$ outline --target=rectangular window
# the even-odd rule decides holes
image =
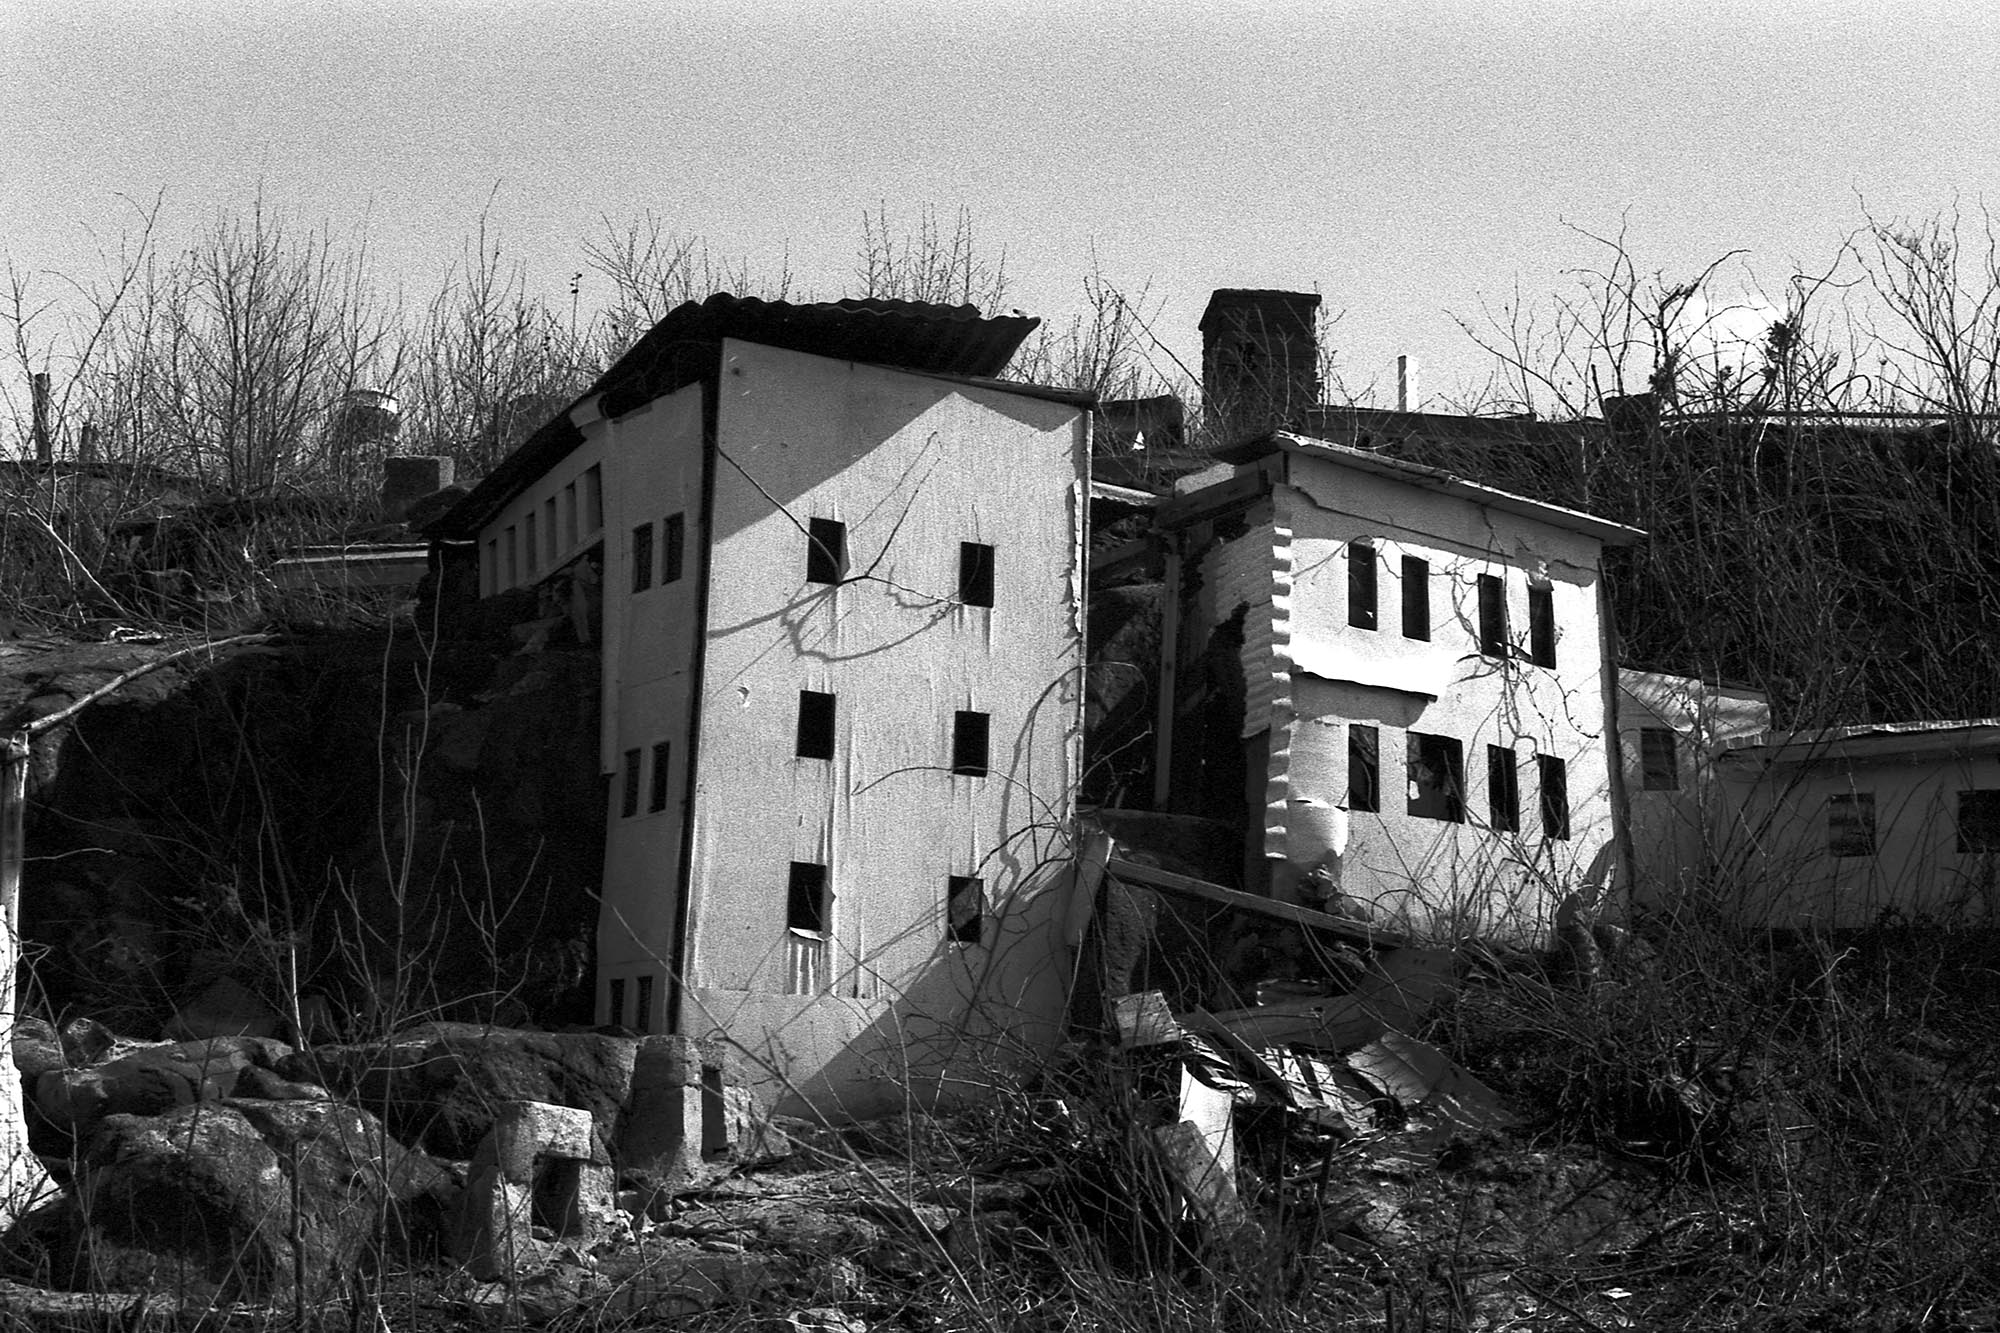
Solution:
[[[652,976],[641,976],[636,981],[635,1009],[633,1027],[639,1034],[645,1034],[651,1031],[654,984]]]
[[[1528,591],[1528,603],[1530,619],[1530,660],[1537,666],[1552,667],[1556,666],[1556,632],[1553,605],[1553,591],[1551,586],[1531,584]]]
[[[649,522],[636,527],[632,530],[631,553],[631,589],[633,593],[643,592],[652,586],[653,574],[653,525]]]
[[[1377,554],[1372,544],[1360,541],[1350,542],[1347,550],[1349,606],[1347,619],[1350,626],[1374,631],[1378,625],[1377,590]]]
[[[652,767],[648,808],[649,813],[662,812],[666,807],[669,793],[671,742],[661,741],[652,745]]]
[[[1541,754],[1537,759],[1541,814],[1544,835],[1551,839],[1567,840],[1571,835],[1569,803],[1567,793],[1566,764],[1561,758]]]
[[[825,935],[830,918],[831,896],[828,879],[828,868],[822,863],[790,862],[787,914],[787,924],[790,929]]]
[[[1874,796],[1872,792],[1835,793],[1829,797],[1828,813],[1828,851],[1834,857],[1855,857],[1872,855],[1876,849],[1876,829]]]
[[[562,546],[565,550],[573,546],[579,542],[577,487],[575,481],[565,484],[562,492],[563,510]]]
[[[685,524],[683,513],[676,513],[666,517],[662,524],[662,568],[661,581],[662,585],[676,583],[683,577],[684,567]]]
[[[984,776],[989,772],[989,714],[982,712],[962,710],[955,713],[952,753],[952,770],[955,775]]]
[[[994,603],[994,562],[995,548],[988,544],[961,542],[959,569],[959,601],[968,606],[991,607]]]
[[[1508,622],[1505,581],[1498,575],[1482,574],[1477,577],[1478,624],[1481,653],[1487,656],[1505,658],[1508,654]]]
[[[638,813],[642,771],[642,752],[638,749],[625,750],[622,776],[621,817],[632,817]]]
[[[500,572],[498,538],[491,538],[486,542],[482,564],[482,596],[490,596],[500,590],[498,581]]]
[[[520,572],[518,542],[518,533],[516,527],[510,526],[505,530],[506,574],[506,586],[510,588],[520,585]]]
[[[523,518],[526,573],[532,578],[537,572],[539,560],[538,524],[537,513],[531,509]]]
[[[1379,736],[1377,727],[1350,723],[1348,730],[1348,810],[1373,812],[1380,810]]]
[[[799,694],[795,751],[796,757],[829,761],[834,757],[836,712],[836,697],[833,693],[801,690]]]
[[[839,521],[814,517],[810,519],[806,578],[809,583],[836,584],[844,578],[846,561],[845,542],[845,524]]]
[[[952,875],[948,881],[947,914],[947,941],[960,944],[979,944],[982,936],[984,912],[983,880],[979,877]]]
[[[1515,752],[1511,747],[1487,745],[1489,809],[1489,825],[1495,832],[1517,832],[1519,828],[1518,770]]]
[[[608,984],[608,1024],[615,1027],[623,1027],[625,1018],[625,983],[623,979],[611,979]]]
[[[1431,637],[1431,618],[1428,562],[1422,558],[1405,555],[1401,561],[1402,635],[1410,640],[1428,641]]]
[[[1673,729],[1649,727],[1640,729],[1641,790],[1678,790],[1680,786],[1677,750],[1677,737]]]
[[[1962,853],[1983,853],[2000,852],[2000,790],[1972,790],[1959,793],[1957,850]]]
[[[558,561],[561,549],[558,531],[556,498],[552,495],[544,501],[542,522],[545,558],[544,564],[553,570]]]
[[[1408,812],[1411,816],[1458,822],[1464,821],[1464,773],[1462,744],[1454,738],[1410,731],[1407,749],[1408,781]]]
[[[585,534],[595,534],[603,529],[603,504],[601,467],[594,465],[584,473],[583,517]]]

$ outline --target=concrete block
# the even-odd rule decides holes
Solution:
[[[517,1272],[520,1266],[544,1258],[547,1247],[532,1240],[532,1227],[539,1225],[566,1239],[588,1242],[601,1237],[618,1218],[615,1195],[616,1175],[590,1112],[538,1102],[516,1101],[505,1106],[476,1152],[450,1236],[451,1250],[478,1280],[491,1280]]]

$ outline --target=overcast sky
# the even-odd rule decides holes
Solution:
[[[434,283],[489,200],[503,240],[547,291],[565,289],[584,236],[649,209],[728,252],[774,266],[786,252],[800,281],[826,296],[847,284],[863,209],[969,208],[982,241],[1007,251],[1012,305],[1059,319],[1073,309],[1093,252],[1112,281],[1165,301],[1157,332],[1184,358],[1196,355],[1195,322],[1215,286],[1314,288],[1344,314],[1335,336],[1350,381],[1390,380],[1397,352],[1419,356],[1431,391],[1477,375],[1478,357],[1448,312],[1476,315],[1481,302],[1555,289],[1591,249],[1564,224],[1611,232],[1625,215],[1641,262],[1678,274],[1738,246],[1773,281],[1795,260],[1822,262],[1863,219],[1983,204],[2000,154],[2000,6],[1984,3],[1695,2],[1162,4],[695,3],[166,3],[0,0],[0,252],[22,270],[90,271],[93,239],[115,237],[139,201],[164,191],[163,238],[264,195],[304,219],[367,235],[382,275],[420,292]]]

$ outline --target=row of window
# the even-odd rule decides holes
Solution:
[[[1828,852],[1835,857],[1871,856],[1877,849],[1877,824],[1874,792],[1835,793],[1828,800],[1827,840]],[[1978,789],[1958,792],[1956,851],[1963,854],[2000,854],[2000,789]]]
[[[832,931],[834,900],[830,869],[825,863],[792,861],[788,871],[786,925],[789,930],[823,938]],[[982,940],[986,909],[983,878],[977,876],[948,875],[945,888],[946,941],[957,944],[978,944]]]
[[[1466,822],[1466,779],[1463,746],[1455,737],[1413,731],[1406,733],[1407,812],[1410,816],[1459,823]],[[1380,812],[1382,804],[1379,728],[1371,725],[1348,725],[1348,810],[1362,812]],[[1521,799],[1517,755],[1511,747],[1487,745],[1487,827],[1498,832],[1519,832],[1521,825]],[[1571,830],[1566,764],[1560,757],[1535,755],[1542,834],[1549,839],[1569,839]]]
[[[634,987],[636,1000],[631,1026],[633,1030],[642,1035],[651,1031],[653,1020],[654,978],[650,976],[639,976]],[[625,1002],[627,990],[625,979],[615,978],[608,982],[608,1022],[615,1026],[625,1026]]]
[[[517,522],[487,541],[483,555],[485,588],[491,594],[537,578],[543,571],[556,569],[564,554],[599,532],[603,526],[601,469],[594,464],[556,493],[552,493],[537,507],[530,507]]]
[[[1531,583],[1527,592],[1530,622],[1526,654],[1522,654],[1511,642],[1505,578],[1494,574],[1477,575],[1478,629],[1481,654],[1501,658],[1522,656],[1538,666],[1553,667],[1556,663],[1556,639],[1552,587],[1544,583]],[[1379,555],[1372,542],[1354,541],[1347,546],[1348,620],[1350,627],[1371,631],[1381,628],[1378,589]],[[1429,642],[1432,636],[1432,622],[1429,562],[1420,557],[1405,554],[1401,559],[1401,632],[1404,638]]]
[[[673,513],[660,522],[660,553],[657,565],[658,582],[662,587],[680,581],[684,571],[685,523],[684,513]],[[654,524],[649,521],[632,529],[631,550],[631,591],[636,594],[653,587],[656,570],[654,550]]]
[[[846,524],[838,520],[814,517],[809,519],[807,528],[806,579],[808,583],[839,584],[847,578]],[[960,542],[956,600],[967,606],[992,607],[994,602],[995,547],[986,543]]]

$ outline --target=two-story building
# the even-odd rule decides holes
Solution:
[[[897,301],[790,305],[721,296],[671,312],[567,413],[539,432],[465,499],[444,534],[476,541],[484,595],[537,584],[596,560],[602,588],[602,755],[608,826],[599,944],[599,1019],[644,1031],[726,1036],[763,1067],[776,1101],[861,1112],[994,1077],[1018,1050],[1045,1048],[1061,1018],[1064,970],[1045,892],[1068,872],[1071,803],[1080,759],[1082,533],[1088,499],[1088,399],[993,378],[1036,321]]]

